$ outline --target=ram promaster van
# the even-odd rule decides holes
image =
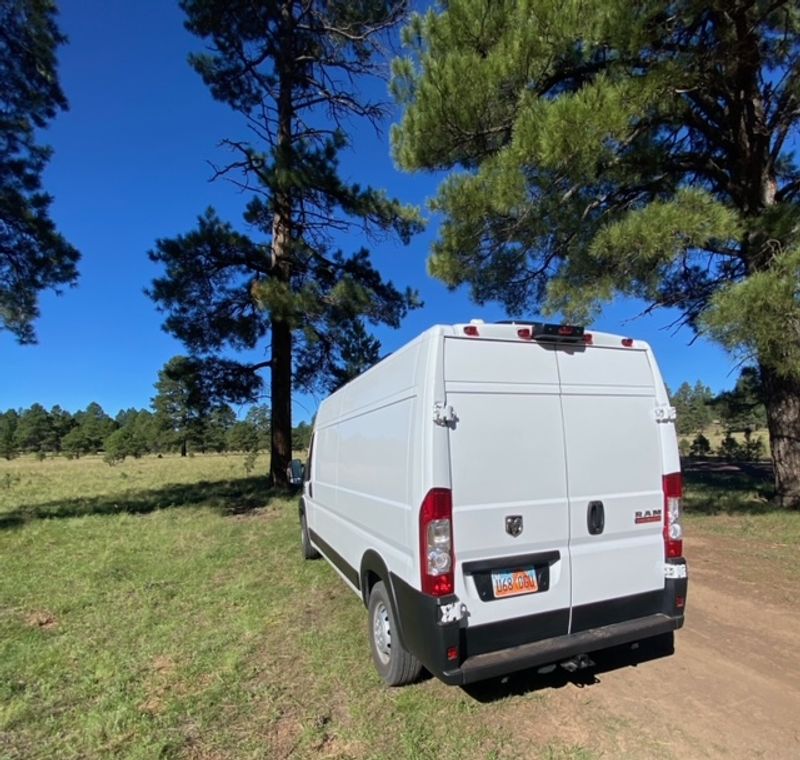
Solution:
[[[583,662],[592,651],[650,639],[664,644],[683,623],[688,580],[682,549],[680,465],[672,410],[652,351],[645,342],[566,325],[476,322],[431,328],[326,399],[318,408],[299,512],[304,557],[323,555],[368,607],[370,643],[376,667],[387,684],[400,685],[416,679],[422,666],[448,684],[464,684],[530,667]]]

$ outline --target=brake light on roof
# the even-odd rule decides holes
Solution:
[[[434,488],[427,493],[420,507],[419,528],[421,585],[422,592],[438,597],[454,593],[454,558],[452,534],[452,495],[450,489]]]
[[[682,511],[682,474],[679,472],[663,475],[664,515],[663,535],[665,550],[665,559],[678,558],[683,555],[683,534],[681,517]]]
[[[552,341],[579,342],[583,340],[584,336],[584,327],[576,325],[568,325],[548,323],[532,323],[531,328],[534,337],[540,341]]]

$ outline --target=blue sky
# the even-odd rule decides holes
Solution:
[[[0,373],[0,409],[24,407],[36,402],[75,411],[96,400],[112,415],[122,408],[148,406],[159,368],[183,347],[160,329],[162,319],[143,290],[159,272],[146,255],[156,239],[189,231],[204,208],[213,204],[223,218],[238,224],[247,198],[225,181],[210,182],[209,161],[224,162],[225,154],[216,147],[221,138],[245,135],[241,119],[211,98],[201,80],[186,63],[186,56],[199,42],[183,29],[180,9],[170,0],[61,0],[59,24],[70,43],[60,49],[60,80],[71,105],[42,136],[56,151],[45,176],[45,187],[55,198],[51,213],[60,231],[82,252],[79,284],[58,297],[48,292],[41,297],[42,317],[37,323],[38,345],[18,346],[7,332],[0,332],[0,363],[11,370]],[[398,330],[378,330],[385,351],[392,351],[432,324],[506,317],[500,306],[479,307],[470,302],[466,288],[453,293],[426,274],[425,259],[437,229],[435,221],[407,247],[387,241],[374,249],[376,266],[398,285],[418,288],[426,306],[412,313]],[[701,339],[689,346],[692,335],[684,330],[673,336],[667,327],[674,317],[665,312],[630,322],[643,309],[641,304],[621,298],[606,308],[593,327],[645,339],[653,345],[667,383],[674,388],[683,381],[701,379],[716,390],[733,385],[737,372],[734,361],[719,348]],[[382,187],[404,201],[422,206],[435,192],[438,178],[426,174],[406,175],[396,171],[389,156],[388,125],[382,137],[365,127],[357,128],[355,146],[342,160],[343,173],[353,180]],[[318,400],[298,394],[294,409],[296,421],[310,418]],[[353,250],[363,241],[352,238]]]

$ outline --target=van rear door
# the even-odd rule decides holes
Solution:
[[[576,350],[555,350],[561,385],[570,521],[570,549],[572,589],[571,633],[650,614],[661,610],[664,582],[662,463],[659,434],[655,417],[656,397],[654,374],[647,351],[634,348],[590,346]]]
[[[467,647],[471,655],[568,633],[570,604],[569,515],[560,390],[555,352],[530,342],[447,337],[444,342],[444,371],[446,402],[454,408],[456,419],[448,434],[453,504],[453,531],[456,593],[469,609]],[[497,584],[515,578],[530,584],[518,594]],[[535,578],[536,592],[529,593]]]

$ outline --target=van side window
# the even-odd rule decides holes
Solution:
[[[315,435],[312,435],[309,446],[308,456],[306,465],[304,471],[304,475],[303,479],[305,483],[310,480],[311,476],[311,472],[313,459],[313,455]]]

